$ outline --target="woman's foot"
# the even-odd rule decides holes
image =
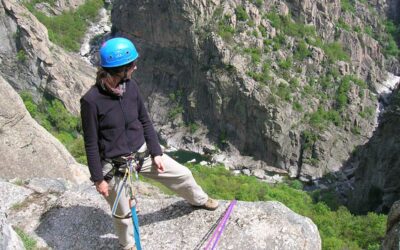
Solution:
[[[199,206],[199,208],[201,208],[212,211],[217,209],[219,205],[219,202],[217,200],[210,198],[208,198],[207,202],[203,205]]]

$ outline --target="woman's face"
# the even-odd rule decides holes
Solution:
[[[131,79],[133,73],[137,68],[136,64],[134,61],[131,66],[129,68],[127,72],[127,76],[126,74],[127,79]]]

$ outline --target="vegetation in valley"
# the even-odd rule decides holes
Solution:
[[[45,2],[54,7],[55,1],[53,0],[49,0],[45,1],[41,0],[24,1],[25,6],[37,17],[39,21],[47,27],[50,41],[70,51],[79,51],[81,45],[81,41],[84,36],[89,24],[97,18],[99,10],[104,4],[104,0],[87,0],[86,3],[80,6],[75,11],[66,11],[59,15],[53,16],[48,16],[42,12],[38,11],[35,7],[36,4]]]
[[[223,166],[210,168],[197,165],[189,165],[190,168],[197,182],[202,186],[204,190],[214,198],[228,200],[236,199],[244,201],[280,201],[295,212],[310,218],[318,227],[322,240],[323,249],[379,249],[380,243],[384,236],[385,232],[387,216],[373,213],[369,213],[366,215],[352,215],[347,208],[336,202],[332,194],[321,194],[321,190],[313,193],[308,193],[302,190],[302,183],[296,180],[274,185],[261,182],[254,177],[251,177],[242,175],[236,176],[227,170]]]

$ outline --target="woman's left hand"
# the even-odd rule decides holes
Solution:
[[[155,156],[153,159],[153,163],[156,167],[158,172],[161,173],[163,173],[165,169],[164,163],[162,157],[163,156]]]

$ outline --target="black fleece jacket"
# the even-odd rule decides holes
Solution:
[[[162,151],[154,128],[146,110],[136,82],[132,80],[126,82],[126,90],[122,97],[115,96],[107,92],[97,85],[91,87],[85,95],[81,99],[81,110],[82,126],[84,134],[84,140],[88,163],[92,181],[96,182],[103,179],[101,160],[121,156],[136,152],[145,141],[152,156],[162,155]]]

